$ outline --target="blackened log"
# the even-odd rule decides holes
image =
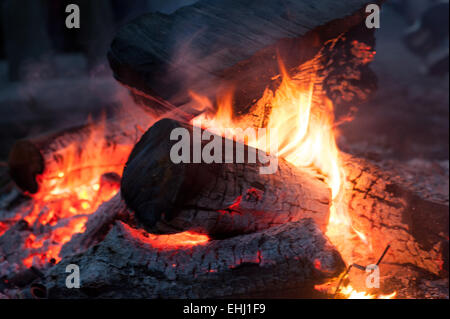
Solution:
[[[37,136],[23,139],[16,142],[11,149],[8,162],[9,172],[15,183],[24,191],[31,193],[39,192],[39,176],[45,174],[56,177],[59,169],[68,156],[73,155],[75,149],[75,154],[81,154],[89,141],[97,143],[96,145],[103,145],[105,149],[113,150],[121,148],[130,150],[142,134],[142,130],[146,129],[153,121],[152,117],[138,108],[133,108],[132,115],[112,118],[106,120],[68,128],[55,132],[47,133]],[[123,167],[130,151],[126,151],[121,159],[105,156],[99,164],[106,166]],[[82,161],[74,161],[70,168],[75,171],[86,164]]]
[[[174,163],[171,158],[171,150],[176,141],[171,141],[169,137],[174,129],[184,128],[189,132],[191,161],[193,153],[193,127],[170,119],[164,119],[159,121],[146,132],[131,153],[124,170],[121,185],[121,193],[128,207],[136,213],[136,218],[149,232],[164,233],[171,233],[190,230],[215,236],[226,236],[257,231],[275,225],[307,218],[313,218],[319,227],[324,231],[327,224],[329,215],[330,191],[326,184],[309,170],[297,168],[282,159],[278,159],[278,163],[272,162],[276,168],[269,174],[261,174],[260,167],[268,165],[257,161],[252,163],[247,156],[242,163],[236,163],[236,156],[231,163],[225,163],[225,145],[229,142],[233,143],[231,149],[235,155],[240,143],[217,136],[221,141],[223,151],[218,163]],[[250,152],[259,153],[255,148],[242,146],[246,155]],[[209,141],[202,141],[202,149]]]
[[[189,90],[213,98],[224,88],[234,87],[236,104],[241,112],[246,110],[260,98],[273,77],[280,73],[278,61],[278,56],[286,65],[288,70],[298,66],[311,59],[321,50],[326,42],[344,34],[343,42],[349,47],[354,40],[365,41],[369,46],[374,44],[373,30],[366,28],[364,22],[366,15],[364,8],[367,1],[354,0],[350,1],[335,1],[329,0],[312,3],[308,1],[280,1],[249,2],[238,0],[231,1],[200,1],[195,4],[183,8],[170,15],[152,13],[145,15],[126,25],[120,29],[111,46],[108,56],[115,77],[122,83],[129,87],[137,100],[142,102],[159,114],[170,110],[170,105],[158,102],[161,98],[178,107],[190,101]],[[345,82],[356,87],[355,82],[370,81],[364,85],[372,86],[371,73],[366,69],[360,79],[354,77],[355,71],[329,56],[327,64],[334,63],[337,69],[331,81],[339,83],[344,73],[351,73],[346,77],[353,80]]]
[[[25,287],[38,278],[42,278],[44,276],[43,275],[39,270],[34,267],[30,267],[30,268],[16,274],[10,278],[8,280],[8,284],[11,286],[21,287]]]
[[[344,270],[345,266],[339,254],[310,218],[301,221],[287,223],[259,232],[221,240],[215,240],[192,246],[175,247],[170,245],[170,239],[163,245],[158,238],[171,235],[151,235],[133,228],[122,222],[117,222],[104,240],[84,253],[65,259],[45,274],[46,279],[43,283],[47,288],[49,298],[216,298],[262,296],[271,297],[282,294],[287,290],[297,290],[299,296],[301,291],[309,290],[310,294],[315,284],[322,283],[337,276]],[[67,289],[66,284],[66,267],[69,263],[79,265],[81,285],[80,289]]]

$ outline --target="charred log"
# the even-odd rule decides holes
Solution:
[[[368,92],[374,89],[375,79],[369,68],[352,58],[359,55],[353,46],[355,42],[362,42],[373,49],[374,43],[373,31],[364,26],[365,13],[363,9],[366,2],[357,0],[344,2],[326,1],[312,5],[306,1],[288,1],[281,4],[277,1],[265,1],[263,6],[259,3],[246,3],[237,0],[230,2],[217,1],[213,2],[203,1],[181,9],[168,16],[157,13],[148,14],[124,26],[118,33],[112,44],[108,57],[116,79],[129,88],[137,100],[159,114],[180,106],[190,101],[189,90],[213,98],[222,90],[235,87],[235,114],[240,115],[247,113],[276,76],[280,73],[279,60],[283,61],[288,70],[299,66],[313,58],[322,50],[328,41],[345,34],[338,45],[324,55],[323,64],[327,66],[327,92],[334,103],[346,107],[365,99]],[[345,93],[345,104],[338,93]],[[161,103],[162,99],[171,103]]]
[[[212,140],[220,140],[222,152],[217,163],[181,163],[175,164],[171,158],[171,154],[175,141],[170,141],[171,131],[182,128],[188,131],[191,139],[189,153],[193,155],[195,134],[193,127],[170,119],[163,119],[150,128],[134,148],[125,167],[121,185],[121,192],[129,208],[135,211],[137,220],[150,232],[171,233],[190,230],[215,236],[227,236],[258,231],[276,225],[307,218],[313,218],[319,227],[324,231],[328,221],[330,197],[330,191],[325,183],[309,170],[296,168],[282,159],[278,159],[273,171],[269,173],[261,173],[261,166],[267,164],[250,161],[251,153],[261,155],[260,151],[231,140],[215,135]],[[226,157],[230,149],[236,154],[240,147],[248,156],[241,164],[233,160],[227,162]],[[202,140],[201,149],[208,143]],[[232,147],[225,149],[228,142]]]
[[[433,198],[433,194],[426,189],[420,188],[411,183],[406,183],[398,172],[404,170],[400,167],[392,167],[388,170],[384,170],[365,160],[348,157],[345,164],[348,175],[348,207],[355,228],[367,235],[368,239],[368,244],[361,243],[355,249],[354,258],[371,258],[374,262],[389,243],[390,247],[384,262],[402,265],[412,265],[437,275],[448,276],[448,249],[449,224],[448,203]]]
[[[209,298],[248,297],[253,295],[272,296],[290,289],[298,292],[313,288],[314,284],[323,282],[340,274],[344,268],[344,264],[339,254],[310,218],[301,221],[288,223],[270,228],[263,231],[222,240],[213,240],[199,245],[175,247],[160,243],[161,238],[174,235],[153,235],[134,229],[122,222],[117,222],[104,240],[84,253],[66,259],[47,272],[45,284],[50,298],[84,298],[88,297],[107,298]],[[67,289],[65,281],[67,275],[64,270],[68,264],[79,264],[82,284],[81,289]]]

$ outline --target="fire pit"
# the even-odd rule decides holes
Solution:
[[[432,188],[413,182],[404,166],[377,165],[372,161],[345,153],[338,148],[339,124],[351,120],[356,107],[369,99],[376,90],[376,76],[369,67],[376,54],[374,30],[366,27],[365,1],[288,1],[281,7],[277,1],[245,4],[234,1],[200,1],[168,15],[154,13],[145,15],[122,27],[113,41],[108,56],[115,78],[129,90],[136,104],[126,106],[124,114],[64,130],[20,140],[11,149],[8,165],[10,176],[17,186],[2,194],[0,217],[0,293],[11,297],[90,298],[222,298],[245,297],[344,298],[404,298],[417,296],[417,288],[402,283],[426,275],[444,282],[448,277],[448,202],[438,197]],[[79,269],[82,286],[73,288],[67,286],[67,269],[74,265]]]

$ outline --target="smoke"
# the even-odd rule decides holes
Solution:
[[[150,11],[159,12],[167,14],[171,14],[172,13],[181,7],[193,4],[199,0],[149,0],[148,3]]]

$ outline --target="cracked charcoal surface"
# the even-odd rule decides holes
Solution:
[[[323,235],[311,219],[307,219],[299,222],[288,223],[259,232],[235,237],[223,240],[213,240],[202,245],[186,248],[160,250],[146,243],[144,235],[138,234],[123,222],[117,222],[102,242],[83,253],[66,259],[46,273],[47,285],[50,297],[60,298],[73,297],[139,298],[210,298],[247,296],[258,293],[281,291],[285,289],[299,289],[322,282],[339,274],[344,268],[344,264],[339,254]],[[71,263],[80,265],[81,279],[84,289],[67,289],[65,285],[65,266]],[[320,263],[320,269],[316,268],[317,259]]]

